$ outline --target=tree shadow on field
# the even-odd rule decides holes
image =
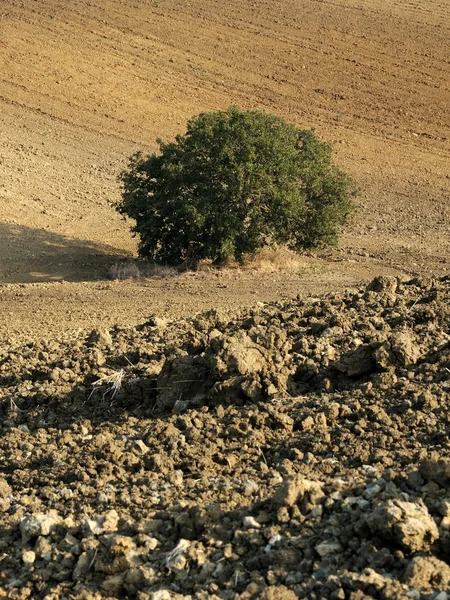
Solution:
[[[128,251],[98,242],[73,238],[43,229],[31,228],[26,226],[4,223],[0,223],[0,283],[23,283],[57,281],[87,281],[103,279],[107,276],[108,270],[113,263],[131,255]]]

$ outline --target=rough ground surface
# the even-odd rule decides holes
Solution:
[[[447,0],[335,0],[282,0],[277,2],[241,0],[91,0],[1,0],[0,13],[0,282],[16,283],[69,281],[71,286],[18,287],[1,294],[1,311],[9,316],[1,328],[51,333],[80,326],[110,326],[115,322],[131,325],[165,306],[179,306],[184,316],[200,308],[252,305],[252,288],[260,289],[257,300],[273,300],[280,285],[256,278],[231,286],[222,305],[214,274],[199,283],[203,305],[195,303],[189,312],[191,290],[156,288],[145,294],[139,283],[133,291],[128,283],[99,294],[96,281],[105,279],[111,264],[136,250],[127,225],[112,208],[119,194],[116,176],[134,150],[154,151],[157,136],[167,140],[185,131],[186,120],[201,111],[224,108],[232,104],[274,112],[305,128],[315,128],[320,137],[334,143],[338,163],[351,173],[361,191],[356,216],[333,257],[321,257],[300,272],[301,289],[323,291],[323,271],[334,273],[328,284],[330,291],[371,279],[375,274],[446,274],[449,266],[449,191],[448,154],[450,135],[449,55],[450,7]],[[288,277],[283,289],[293,290]],[[144,314],[143,297],[149,308]]]
[[[450,111],[449,71],[450,6],[447,0],[279,0],[189,0],[1,0],[0,21],[0,598],[94,600],[129,597],[140,600],[213,599],[448,600],[450,593],[450,308],[449,263],[449,170]],[[274,112],[334,143],[337,162],[351,174],[360,190],[356,214],[336,250],[302,258],[296,268],[273,273],[231,270],[127,281],[107,281],[109,268],[135,253],[135,242],[113,208],[119,193],[116,177],[134,150],[154,151],[157,136],[167,140],[184,131],[187,119],[203,110],[223,109],[231,104]]]
[[[159,599],[352,599],[446,599],[450,590],[450,448],[448,435],[450,407],[450,278],[401,281],[392,277],[380,277],[356,292],[258,306],[231,319],[214,310],[186,319],[167,320],[155,316],[137,327],[93,332],[71,338],[0,348],[0,508],[0,596],[11,598],[82,599],[120,598]]]

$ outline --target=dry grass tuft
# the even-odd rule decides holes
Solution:
[[[111,401],[112,401],[121,389],[125,372],[123,369],[116,371],[112,375],[107,375],[93,382],[92,386],[92,390],[89,396],[88,401],[96,391],[100,391],[103,387],[102,399],[104,399],[109,393]]]
[[[147,262],[145,260],[131,259],[122,262],[118,262],[111,266],[108,273],[110,278],[114,280],[139,279],[165,279],[175,277],[181,274],[194,276],[200,274],[234,271],[248,270],[266,272],[297,272],[305,266],[305,261],[301,256],[284,247],[265,247],[254,256],[250,256],[245,263],[241,264],[233,259],[229,259],[219,267],[208,260],[201,261],[195,271],[184,271],[182,267],[178,268]]]
[[[298,272],[305,264],[305,262],[301,256],[284,247],[267,247],[260,250],[255,256],[250,258],[246,265],[246,269],[256,270],[266,272]]]
[[[177,276],[179,272],[176,268],[165,265],[160,265],[149,263],[143,263],[141,267],[141,271],[143,271],[143,276],[151,278],[162,279],[169,278]]]
[[[139,278],[141,275],[139,268],[136,263],[132,260],[128,260],[125,262],[118,262],[111,266],[108,272],[109,277],[114,280],[122,280],[135,278]]]
[[[146,278],[159,279],[163,279],[178,276],[178,270],[172,267],[150,263],[144,261],[128,260],[125,262],[118,262],[111,266],[108,273],[109,277],[114,280],[120,280]]]
[[[196,270],[191,272],[186,272],[183,274],[195,275],[199,273],[215,273],[219,272],[223,273],[239,271],[286,272],[297,272],[304,268],[307,263],[303,257],[285,247],[267,247],[262,249],[253,256],[250,254],[242,264],[232,258],[227,259],[222,265],[216,265],[209,260],[204,260],[199,263]]]

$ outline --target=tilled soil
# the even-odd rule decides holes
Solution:
[[[448,440],[450,393],[450,278],[402,280],[381,276],[363,289],[317,298],[259,305],[232,318],[213,310],[191,318],[168,320],[154,316],[138,326],[73,335],[69,338],[0,348],[1,448],[1,479],[0,596],[11,598],[74,599],[126,598],[150,599],[213,598],[228,599],[275,598],[445,600],[450,593],[450,449]]]
[[[113,208],[121,196],[117,177],[132,153],[157,151],[157,137],[168,142],[185,131],[187,120],[205,110],[219,110],[232,105],[274,113],[301,128],[314,128],[319,137],[333,145],[335,162],[352,176],[359,191],[355,215],[340,239],[340,267],[324,256],[323,268],[334,271],[333,291],[380,274],[445,276],[450,266],[450,188],[448,151],[450,136],[449,66],[450,3],[442,0],[282,0],[275,2],[264,0],[153,0],[2,0],[0,9],[0,281],[17,286],[4,294],[0,288],[0,307],[8,316],[0,322],[0,337],[8,325],[14,334],[20,329],[46,333],[46,322],[51,332],[83,327],[90,317],[93,327],[111,327],[110,316],[124,326],[144,319],[141,290],[132,295],[127,284],[115,286],[106,293],[98,293],[98,281],[106,279],[110,265],[136,253],[136,240],[131,237],[130,226]],[[166,290],[154,289],[151,301],[156,313],[166,304],[189,303],[189,294],[167,298]],[[308,289],[317,295],[324,288],[318,273],[303,273]],[[229,303],[239,307],[242,296],[252,293],[254,281],[243,281]],[[215,290],[212,282],[204,282],[203,298],[215,307]],[[259,295],[254,299],[268,301],[272,297]],[[291,287],[288,275],[282,287]],[[197,302],[191,312],[201,310]]]
[[[4,343],[25,343],[36,338],[51,338],[73,330],[109,329],[115,326],[128,327],[142,321],[151,314],[159,314],[172,319],[185,317],[214,308],[230,314],[252,306],[258,301],[267,302],[286,300],[300,294],[302,297],[315,296],[352,287],[356,287],[372,279],[371,275],[376,268],[382,274],[406,277],[406,273],[399,269],[381,265],[369,257],[355,256],[353,263],[341,259],[337,251],[336,257],[329,261],[318,258],[298,257],[295,268],[282,270],[275,268],[214,269],[177,274],[167,277],[141,277],[124,280],[105,279],[94,282],[48,282],[29,284],[0,284],[0,340]]]

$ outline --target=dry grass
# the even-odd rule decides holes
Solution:
[[[179,272],[176,268],[165,265],[160,265],[149,263],[143,263],[141,270],[144,277],[154,278],[158,279],[162,279],[169,278],[177,276]]]
[[[301,256],[284,247],[266,247],[259,251],[254,257],[250,258],[246,264],[245,268],[265,272],[297,272],[305,266],[305,262]]]
[[[125,372],[122,368],[120,371],[115,371],[112,375],[107,375],[93,382],[92,386],[92,390],[89,396],[88,401],[91,397],[95,391],[100,391],[103,387],[102,399],[104,399],[109,393],[111,401],[113,400],[122,387],[122,384]]]
[[[111,279],[116,280],[123,280],[128,279],[139,278],[141,275],[139,268],[136,263],[132,260],[128,260],[125,262],[118,262],[112,265],[109,269],[108,274]]]
[[[178,273],[177,269],[163,265],[158,265],[151,263],[147,263],[144,261],[128,260],[124,262],[118,262],[111,266],[108,272],[109,278],[116,280],[137,279],[144,278],[161,279],[175,277]]]
[[[201,261],[194,273],[203,272],[209,273],[218,271],[225,273],[228,271],[243,271],[248,270],[266,272],[297,272],[306,266],[306,262],[303,257],[290,250],[285,247],[265,247],[253,256],[249,256],[244,262],[244,264],[240,263],[233,259],[228,259],[220,266],[213,265],[210,260]]]
[[[183,271],[181,267],[178,269],[174,267],[149,263],[143,260],[136,260],[130,259],[122,262],[118,262],[111,266],[108,273],[109,277],[114,280],[139,279],[165,279],[175,277],[181,274],[188,275],[195,275],[201,273],[236,271],[247,270],[265,272],[296,272],[305,267],[305,260],[299,255],[284,247],[267,247],[259,251],[255,256],[251,257],[243,264],[231,259],[219,267],[207,260],[201,261],[195,271]]]

